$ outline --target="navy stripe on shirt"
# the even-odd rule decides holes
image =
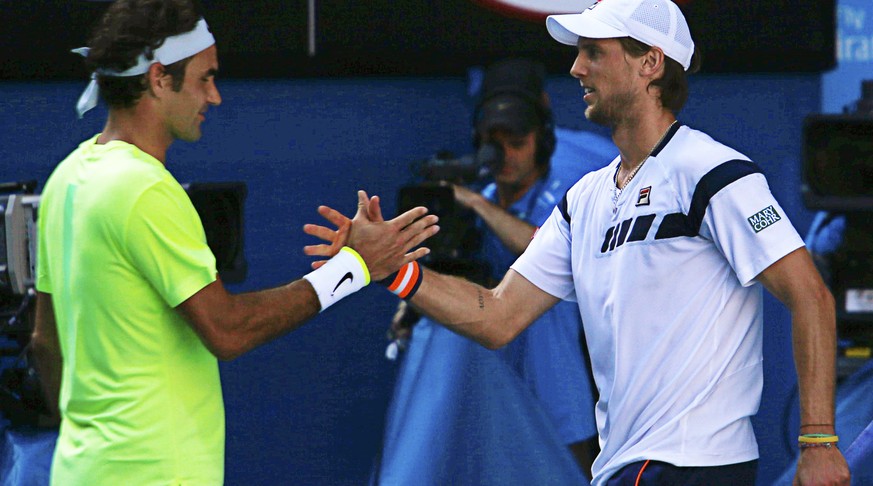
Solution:
[[[734,182],[746,176],[757,173],[763,173],[759,166],[751,161],[743,160],[732,160],[723,163],[714,168],[700,179],[695,189],[690,206],[689,214],[675,213],[666,215],[663,220],[654,239],[663,239],[682,236],[694,236],[698,234],[707,208],[712,197],[725,187]]]
[[[569,188],[565,193],[558,206],[560,210],[563,217],[568,224],[570,223],[571,219],[570,215],[568,211],[568,203],[567,196],[569,192]]]

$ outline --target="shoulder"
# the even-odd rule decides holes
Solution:
[[[162,163],[133,145],[118,141],[98,145],[93,142],[89,145],[84,144],[64,162],[69,164],[64,176],[65,184],[77,185],[77,199],[106,214],[114,214],[121,217],[133,210],[146,195],[151,194],[164,199],[175,199],[184,197],[185,191]]]
[[[611,183],[613,179],[619,160],[617,157],[602,167],[587,173],[578,180],[568,189],[567,193],[572,194],[574,198],[589,194],[597,190],[601,185]]]
[[[750,175],[764,178],[763,171],[746,155],[714,139],[705,133],[682,125],[662,149],[653,154],[647,164],[655,168],[663,174],[663,180],[668,182],[683,200],[695,194],[701,197],[705,195],[711,196],[736,181]]]
[[[672,176],[686,177],[696,181],[723,164],[736,161],[744,165],[753,164],[749,157],[738,151],[714,139],[704,132],[685,126],[681,126],[670,141],[658,152],[653,154],[652,158],[660,163],[655,164],[670,172]]]
[[[565,192],[558,205],[559,208],[565,220],[570,221],[572,215],[578,210],[584,211],[586,207],[593,207],[596,195],[613,183],[613,178],[618,162],[618,157],[606,166],[586,174],[574,184]]]
[[[61,186],[66,185],[66,180],[74,175],[76,171],[75,167],[80,160],[85,157],[94,145],[98,135],[94,135],[93,137],[82,142],[59,163],[55,167],[48,178],[41,195],[44,199],[48,193],[49,196],[54,190],[55,186]]]
[[[104,166],[101,170],[104,176],[113,181],[113,190],[117,196],[124,198],[134,196],[155,188],[166,188],[170,193],[185,192],[181,186],[163,164],[133,145],[123,143],[106,149],[104,156]]]

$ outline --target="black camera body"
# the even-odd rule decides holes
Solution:
[[[834,211],[873,211],[873,113],[855,113],[842,115],[811,114],[804,121],[804,146],[802,176],[802,195],[806,206],[810,209]],[[873,97],[873,81],[871,84],[871,97]]]
[[[437,152],[432,158],[412,163],[413,173],[420,182],[401,187],[398,194],[398,212],[403,212],[417,206],[428,207],[429,213],[439,216],[440,232],[428,239],[426,245],[432,251],[420,261],[438,272],[464,277],[480,283],[486,283],[490,276],[490,267],[474,258],[475,252],[479,249],[481,242],[481,233],[476,225],[476,216],[472,211],[455,201],[453,184],[481,187],[489,181],[491,174],[500,170],[504,160],[502,147],[487,143],[480,145],[476,153],[457,157],[446,151]]]

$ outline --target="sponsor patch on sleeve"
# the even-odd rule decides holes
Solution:
[[[759,233],[761,231],[774,224],[782,219],[774,207],[771,205],[766,208],[747,218],[748,221],[755,233]]]

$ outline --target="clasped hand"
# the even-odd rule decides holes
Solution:
[[[427,247],[415,248],[439,231],[437,215],[428,215],[426,207],[415,207],[388,221],[383,218],[378,196],[368,197],[365,191],[358,191],[358,205],[356,215],[351,219],[334,209],[323,205],[318,207],[318,213],[335,226],[336,230],[321,225],[307,224],[303,227],[304,232],[329,243],[304,246],[304,253],[309,256],[332,257],[344,246],[349,246],[360,254],[367,266],[372,280],[376,281],[384,279],[406,264],[427,255],[430,251]],[[320,267],[326,260],[312,262],[312,269]]]

